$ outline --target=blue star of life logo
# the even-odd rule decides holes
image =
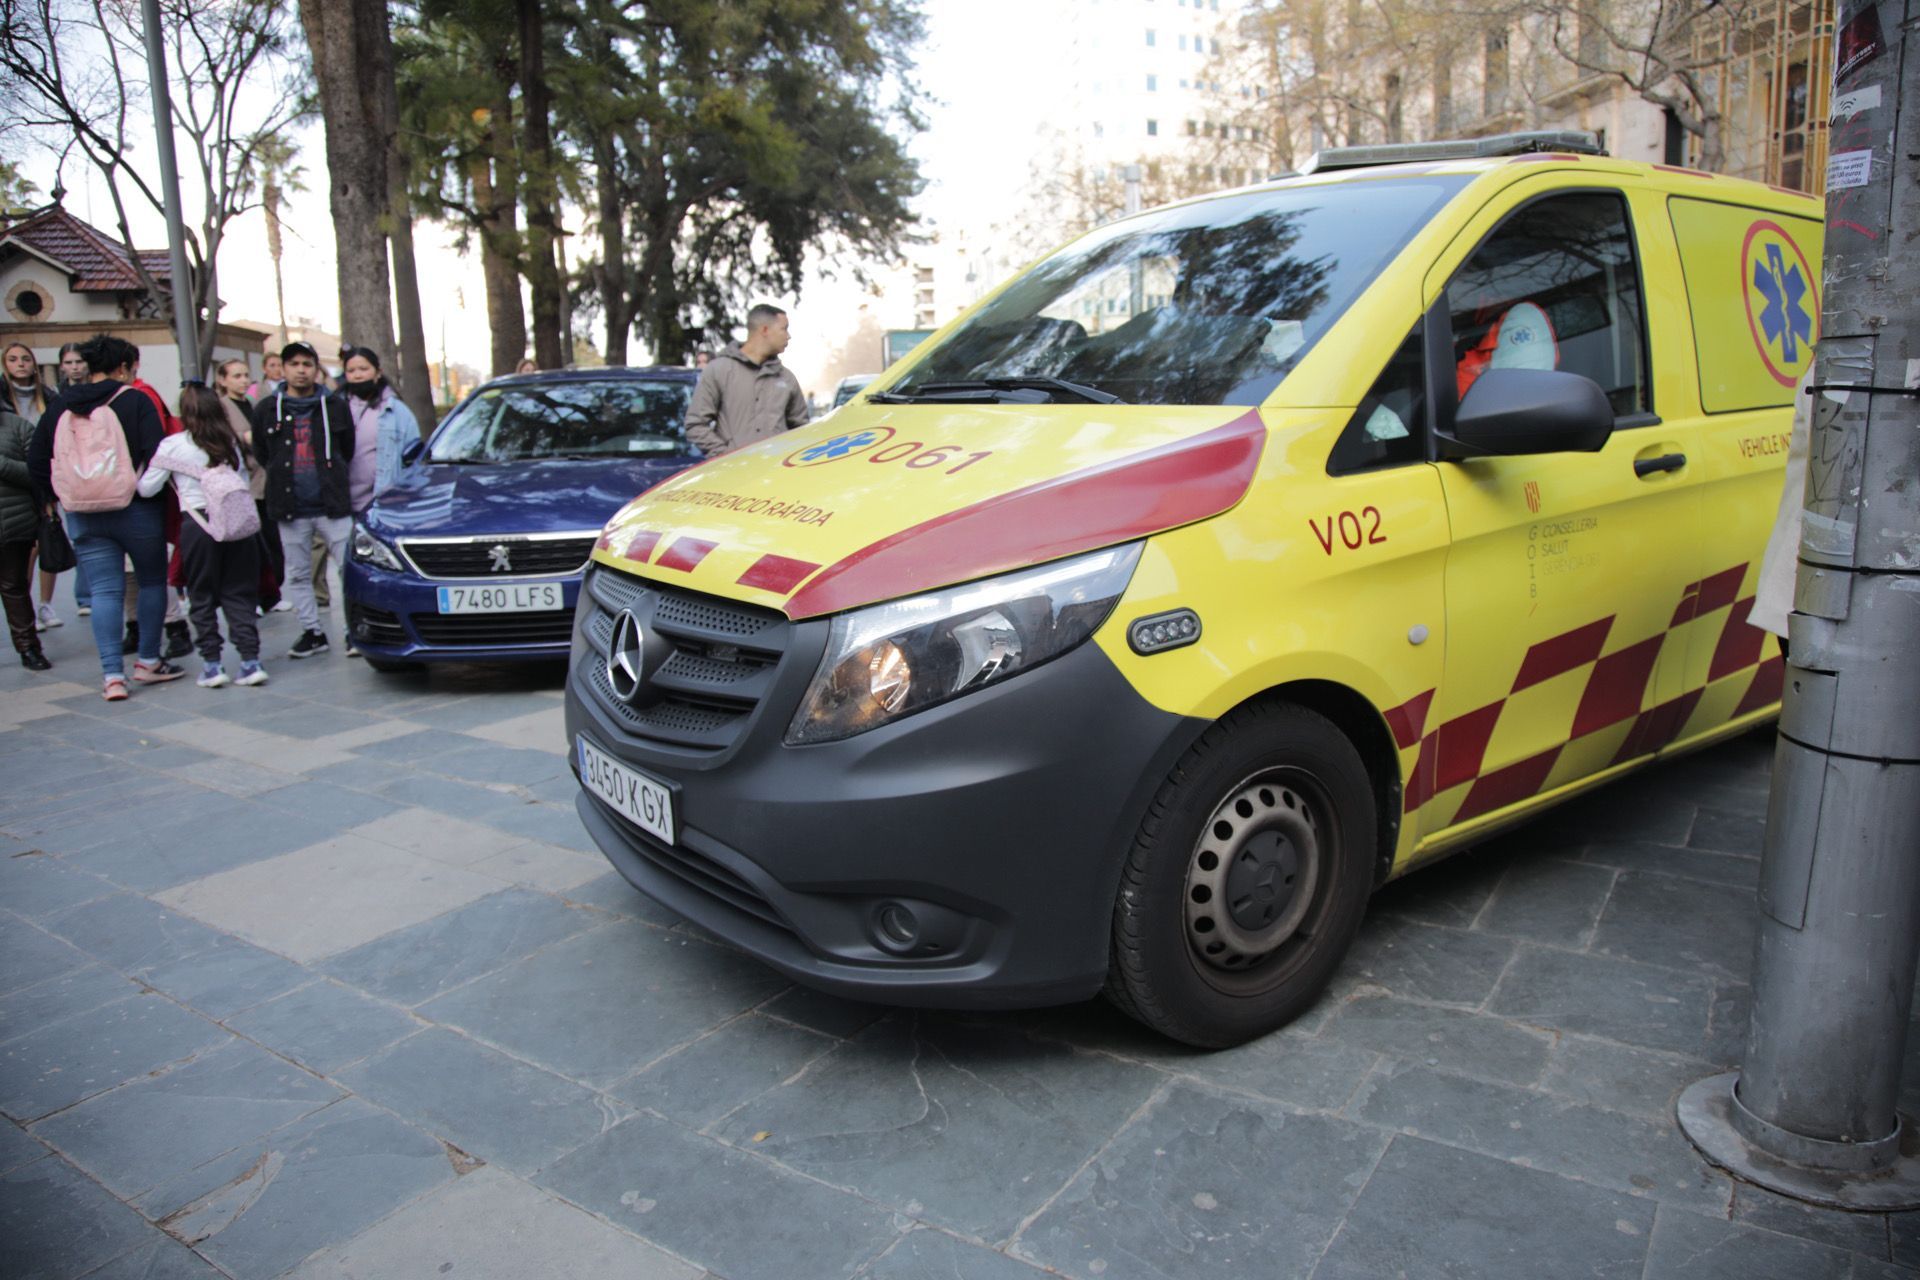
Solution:
[[[1804,302],[1809,288],[1798,264],[1787,266],[1781,244],[1767,244],[1766,261],[1754,263],[1752,285],[1766,301],[1759,315],[1759,323],[1768,345],[1780,344],[1782,362],[1788,366],[1798,363],[1800,343],[1812,343],[1812,317]]]
[[[797,461],[804,463],[828,461],[842,457],[876,443],[882,437],[876,432],[870,430],[847,435],[836,436],[800,452]]]

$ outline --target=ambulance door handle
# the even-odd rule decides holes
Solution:
[[[1687,457],[1681,453],[1669,453],[1661,455],[1635,459],[1633,465],[1636,476],[1643,478],[1657,473],[1679,470],[1687,464]]]

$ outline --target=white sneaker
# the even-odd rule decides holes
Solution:
[[[63,622],[50,603],[42,603],[36,609],[36,630],[45,630],[62,626]]]
[[[82,604],[77,606],[76,612],[77,616],[84,617],[90,616],[92,611],[90,605],[86,604]]]
[[[277,613],[282,613],[292,611],[292,606],[289,600],[283,599],[275,604],[271,611]]]

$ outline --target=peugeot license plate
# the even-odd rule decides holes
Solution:
[[[439,614],[504,613],[561,610],[564,606],[563,587],[558,583],[482,585],[480,586],[444,586],[437,589]]]
[[[635,824],[671,846],[676,840],[672,793],[666,786],[608,756],[583,737],[575,739],[581,779],[587,788]]]

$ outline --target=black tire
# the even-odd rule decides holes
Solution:
[[[1304,1012],[1328,984],[1358,930],[1372,886],[1377,822],[1372,784],[1359,752],[1327,718],[1298,705],[1275,701],[1243,705],[1209,729],[1173,769],[1151,803],[1126,860],[1115,907],[1107,995],[1121,1010],[1172,1039],[1204,1048],[1228,1048],[1276,1030]]]
[[[400,674],[417,672],[422,669],[422,664],[414,662],[380,659],[363,655],[363,659],[372,670],[385,674]]]

